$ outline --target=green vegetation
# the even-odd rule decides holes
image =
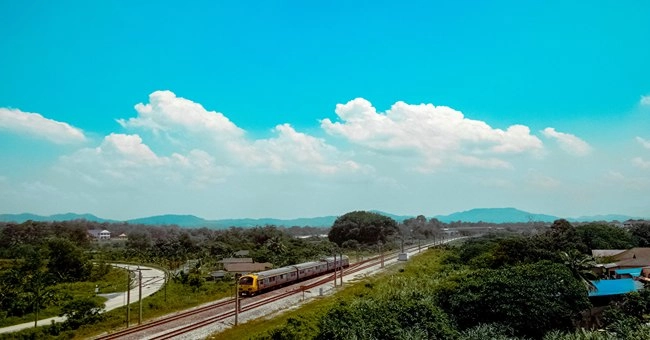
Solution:
[[[353,285],[333,296],[316,300],[271,320],[256,320],[215,335],[215,339],[488,339],[648,339],[650,328],[646,324],[650,319],[650,290],[629,294],[619,301],[612,302],[600,319],[601,330],[586,330],[590,325],[584,313],[589,311],[591,304],[587,297],[589,287],[584,284],[585,270],[594,261],[587,255],[589,230],[597,230],[601,242],[620,242],[612,237],[621,231],[601,225],[591,225],[578,229],[566,221],[558,220],[545,232],[531,236],[496,234],[470,240],[457,247],[446,247],[430,250],[391,272]]]
[[[337,218],[328,234],[329,240],[342,247],[345,242],[348,247],[353,247],[357,244],[368,245],[375,245],[379,243],[385,244],[393,236],[398,234],[399,230],[395,221],[391,218],[377,213],[362,211],[355,211],[343,215]],[[349,244],[354,240],[356,243]]]
[[[71,332],[88,336],[125,325],[125,309],[102,313],[104,298],[93,296],[97,287],[100,293],[123,292],[126,288],[126,272],[109,267],[108,262],[124,262],[157,266],[172,274],[166,289],[144,300],[143,311],[144,320],[209,302],[233,294],[234,280],[230,274],[222,281],[213,281],[209,273],[218,268],[217,261],[232,256],[236,250],[248,250],[255,261],[284,265],[316,259],[332,253],[337,245],[319,238],[304,239],[292,237],[286,230],[271,226],[222,230],[195,229],[185,230],[175,227],[154,227],[100,224],[86,221],[55,223],[28,221],[20,224],[0,223],[0,303],[0,327],[64,315],[70,317],[68,322],[1,336],[1,338],[24,337],[70,337]],[[112,229],[113,233],[129,232],[129,240],[93,241],[88,234],[89,229]],[[289,228],[292,232],[322,234],[321,230],[310,228],[299,229]],[[137,322],[137,314],[131,313],[131,324]]]
[[[328,239],[293,237],[326,233],[318,228],[279,228],[272,226],[220,230],[141,226],[75,221],[63,223],[32,222],[0,224],[0,325],[4,326],[59,315],[69,316],[68,322],[0,336],[4,338],[85,338],[125,326],[125,307],[102,314],[102,298],[94,296],[95,286],[103,293],[124,291],[126,272],[108,267],[107,262],[126,262],[158,266],[173,274],[166,288],[143,301],[143,320],[154,318],[234,294],[232,275],[221,281],[212,281],[209,273],[218,268],[217,261],[245,249],[256,262],[269,262],[279,266],[317,259],[344,248],[352,260],[376,251],[378,242],[384,243],[384,249],[397,248],[401,242],[413,244],[418,240],[444,237],[444,228],[462,228],[462,233],[485,232],[486,236],[469,240],[461,245],[427,251],[407,264],[398,266],[377,278],[351,285],[337,295],[319,299],[300,308],[298,314],[288,313],[272,320],[254,321],[215,336],[228,338],[297,339],[348,339],[352,338],[413,339],[572,339],[647,338],[650,309],[650,293],[643,291],[612,303],[598,320],[602,332],[583,331],[588,326],[581,313],[590,308],[587,295],[593,259],[588,255],[592,248],[625,248],[650,244],[650,224],[638,223],[629,230],[603,223],[573,224],[560,219],[547,228],[537,223],[496,226],[484,223],[445,223],[419,216],[400,223],[375,213],[357,211],[341,216],[332,228]],[[128,240],[97,242],[88,237],[89,229],[110,229],[114,236],[126,232]],[[137,324],[137,303],[132,305],[130,324]]]

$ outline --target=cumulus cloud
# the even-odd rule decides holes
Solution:
[[[139,135],[111,134],[106,136],[98,147],[82,149],[71,155],[62,157],[58,166],[58,170],[78,178],[86,183],[94,186],[117,185],[131,186],[135,184],[142,185],[147,183],[186,184],[198,186],[222,180],[225,172],[223,168],[215,164],[213,157],[201,150],[192,150],[186,155],[175,153],[167,157],[156,155],[149,146],[145,144]]]
[[[117,122],[125,128],[143,128],[151,130],[155,133],[173,134],[178,132],[196,134],[203,136],[209,136],[218,140],[224,140],[242,137],[244,132],[221,113],[207,110],[200,104],[187,99],[178,97],[172,91],[155,91],[149,95],[149,104],[140,103],[134,106],[139,116],[126,120],[118,118]]]
[[[174,146],[201,150],[207,154],[217,157],[221,166],[240,167],[256,170],[282,173],[291,172],[313,172],[323,174],[333,174],[341,172],[356,172],[366,168],[347,158],[346,154],[340,152],[323,140],[297,131],[289,124],[278,124],[272,131],[276,136],[266,139],[250,139],[246,137],[245,131],[234,124],[222,113],[207,110],[201,105],[184,98],[179,98],[171,91],[157,91],[150,94],[148,104],[139,103],[135,107],[138,117],[117,120],[120,125],[127,129],[143,129],[165,137],[173,141]]]
[[[644,95],[646,96],[641,96],[640,101],[640,105],[643,106],[650,106],[650,95]]]
[[[341,122],[333,122],[328,118],[321,120],[321,127],[329,134],[343,137],[354,143],[373,150],[401,152],[415,152],[425,157],[425,166],[435,167],[449,161],[470,166],[507,168],[506,162],[493,157],[539,151],[543,148],[542,142],[535,136],[531,135],[528,127],[521,125],[514,125],[505,130],[492,128],[484,122],[467,118],[460,112],[448,107],[429,104],[412,105],[402,102],[397,102],[386,113],[379,113],[366,99],[358,98],[343,104],[338,104],[335,111]]]
[[[637,142],[639,142],[644,148],[649,149],[650,149],[650,141],[647,140],[643,138],[637,136],[636,138]]]
[[[336,148],[328,144],[323,140],[297,131],[289,124],[276,125],[274,131],[278,134],[275,138],[256,140],[248,149],[249,153],[241,153],[244,160],[258,164],[268,164],[272,170],[282,172],[294,169],[306,168],[322,174],[333,174],[342,171],[357,171],[363,167],[352,160],[347,160]]]
[[[591,152],[591,148],[589,144],[583,140],[574,135],[566,133],[558,132],[554,128],[548,127],[541,132],[547,137],[551,139],[555,139],[559,145],[561,149],[570,154],[577,156],[583,156],[587,155]]]
[[[24,112],[17,109],[0,108],[0,128],[5,130],[38,138],[45,139],[57,144],[65,144],[83,142],[86,138],[82,130],[71,126],[69,124],[46,118],[37,113]]]

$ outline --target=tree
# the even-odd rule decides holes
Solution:
[[[591,280],[595,280],[597,278],[593,270],[596,265],[595,261],[592,256],[585,255],[576,250],[573,250],[569,252],[560,252],[560,256],[564,263],[571,272],[574,278],[581,282],[588,291],[594,291],[597,289],[595,285]]]
[[[583,243],[581,238],[578,234],[575,227],[571,223],[564,219],[560,219],[553,222],[550,230],[544,235],[543,235],[537,239],[548,243],[544,246],[548,249],[556,251],[568,251],[572,249],[576,249],[583,253],[587,253],[589,248]]]
[[[56,290],[53,286],[55,283],[51,274],[41,270],[28,274],[25,278],[23,291],[30,305],[33,306],[34,316],[34,326],[36,327],[39,316],[40,308],[45,306],[54,301],[58,298]]]
[[[329,240],[340,246],[347,240],[355,240],[362,244],[371,245],[379,242],[386,243],[390,237],[399,232],[397,224],[392,218],[371,212],[361,211],[354,211],[338,217],[334,223],[328,235]]]
[[[650,222],[637,222],[631,227],[630,231],[637,246],[640,247],[650,247]]]
[[[434,297],[421,292],[409,291],[409,292],[381,297],[361,297],[347,301],[342,301],[327,312],[319,321],[319,334],[314,338],[318,340],[333,339],[407,339],[411,338],[430,339],[451,339],[456,338],[457,334],[453,327],[448,315],[436,305]]]
[[[573,330],[573,322],[581,318],[580,312],[589,306],[589,300],[581,283],[573,277],[569,269],[562,265],[549,262],[539,262],[539,263],[508,267],[496,270],[488,269],[477,270],[465,276],[457,278],[455,284],[444,288],[439,295],[441,305],[456,321],[461,330],[470,328],[483,324],[499,323],[512,328],[518,335],[536,338],[541,338],[546,332],[554,329],[565,330]]]
[[[578,226],[575,228],[583,243],[587,246],[589,250],[596,249],[628,249],[634,247],[635,245],[632,234],[626,230],[615,226],[602,223],[589,223],[589,224]]]
[[[102,313],[105,305],[91,298],[83,297],[68,302],[62,307],[60,316],[64,316],[67,318],[63,325],[70,329],[76,329],[85,324],[91,324],[100,321],[105,317]]]
[[[81,249],[74,245],[70,240],[62,238],[51,238],[47,241],[47,245],[50,255],[47,267],[49,272],[53,275],[57,277],[57,281],[62,282],[72,282],[83,281],[89,278],[92,270],[92,264]]]

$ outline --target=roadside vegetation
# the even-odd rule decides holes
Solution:
[[[210,339],[468,339],[543,339],[547,340],[598,339],[650,339],[650,288],[612,300],[596,321],[590,313],[589,287],[583,283],[587,274],[582,265],[591,262],[588,252],[594,247],[605,249],[636,247],[632,232],[604,224],[588,224],[575,227],[565,220],[558,220],[547,231],[534,235],[523,235],[508,233],[494,233],[453,246],[445,246],[430,250],[388,273],[355,284],[333,296],[319,299],[269,320],[256,320],[214,335]]]

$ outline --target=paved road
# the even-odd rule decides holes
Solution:
[[[149,296],[162,288],[164,281],[164,272],[158,269],[149,267],[131,265],[117,264],[112,265],[133,271],[140,270],[142,274],[142,298]],[[127,296],[126,292],[119,292],[121,293],[99,294],[107,298],[105,305],[105,311],[109,311],[126,305]],[[34,327],[34,321],[26,323],[0,328],[0,333],[8,333],[32,327]],[[137,306],[139,290],[137,271],[136,273],[136,279],[134,287],[129,291],[130,299],[130,303]],[[51,317],[53,318],[42,319],[37,322],[38,326],[50,325],[52,321],[57,322],[61,322],[65,321],[65,317]]]

